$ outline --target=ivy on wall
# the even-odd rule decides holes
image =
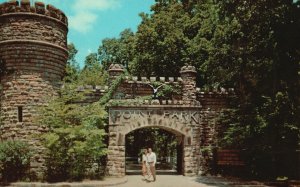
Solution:
[[[113,96],[115,92],[124,79],[126,74],[121,74],[123,75],[118,76],[112,83],[109,90],[108,91],[102,98],[98,101],[100,105],[106,105]]]

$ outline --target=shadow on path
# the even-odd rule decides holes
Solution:
[[[208,186],[227,187],[233,187],[231,186],[238,187],[236,186],[243,187],[268,187],[271,185],[265,185],[264,183],[256,181],[248,181],[235,178],[228,178],[213,176],[198,176],[197,178],[196,176],[195,182],[208,185]],[[271,186],[273,186],[272,184]]]
[[[178,175],[178,172],[175,170],[156,170],[156,174],[159,175]],[[141,175],[141,170],[126,170],[126,175]]]

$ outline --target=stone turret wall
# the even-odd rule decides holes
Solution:
[[[7,74],[1,74],[1,84],[3,88],[1,95],[1,114],[4,118],[3,125],[0,130],[1,140],[10,139],[16,139],[23,140],[29,143],[35,152],[35,154],[31,162],[32,173],[37,177],[41,176],[44,165],[43,147],[39,141],[38,135],[48,130],[41,124],[36,124],[35,118],[38,114],[39,106],[46,104],[45,99],[57,94],[57,90],[59,89],[61,80],[64,74],[66,63],[68,57],[67,48],[67,35],[68,29],[66,16],[59,10],[50,5],[45,6],[43,3],[36,3],[32,6],[28,0],[19,1],[10,1],[6,3],[0,4],[0,59],[4,66],[7,70]]]
[[[183,68],[182,66],[180,73],[181,73],[181,77],[183,80],[183,85],[182,94],[183,100],[190,102],[194,102],[192,101],[196,100],[196,68],[193,66],[184,66]]]

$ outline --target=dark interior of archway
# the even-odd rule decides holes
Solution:
[[[182,135],[176,134],[160,128],[149,127],[136,130],[131,132],[126,135],[126,174],[141,174],[141,165],[142,149],[150,147],[155,152],[157,156],[157,161],[156,168],[158,174],[182,174],[182,142],[183,138]]]

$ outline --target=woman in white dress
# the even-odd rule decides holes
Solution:
[[[148,178],[149,176],[149,169],[147,160],[147,156],[148,152],[147,149],[145,149],[143,150],[142,159],[142,174],[145,180],[147,176]]]

